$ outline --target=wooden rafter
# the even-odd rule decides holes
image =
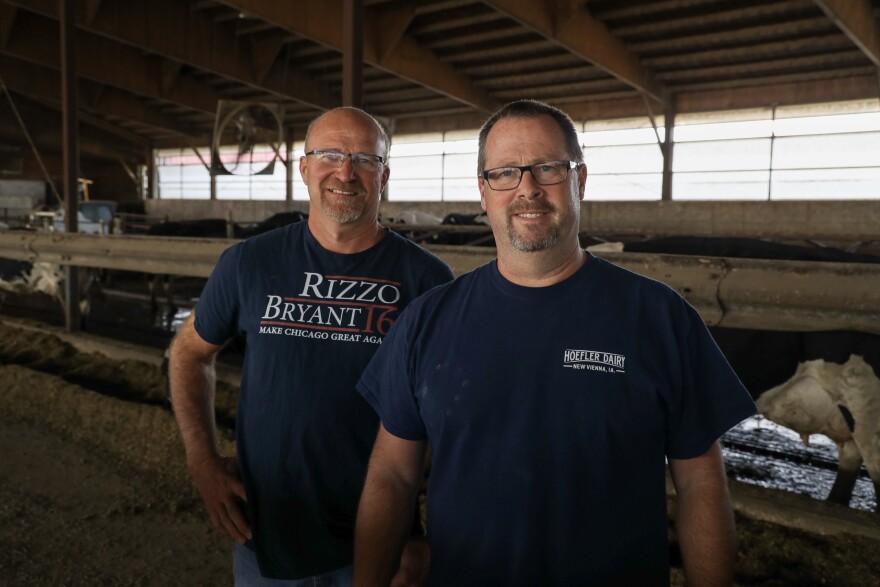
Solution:
[[[591,16],[585,8],[579,6],[563,12],[567,17],[560,21],[552,3],[536,2],[532,0],[485,0],[486,4],[503,13],[561,47],[602,69],[634,88],[648,95],[658,101],[662,101],[663,89],[650,72],[642,66],[637,57],[619,39],[612,35],[604,24]]]
[[[274,72],[261,81],[256,78],[249,54],[250,46],[247,42],[239,40],[231,29],[218,26],[202,12],[192,12],[185,4],[175,0],[152,0],[148,2],[133,2],[129,0],[103,0],[100,10],[92,22],[78,21],[79,26],[124,44],[192,65],[197,68],[284,98],[296,100],[320,109],[325,109],[336,105],[338,100],[327,86],[292,69]],[[57,18],[57,0],[4,0],[21,8]]]
[[[873,9],[870,0],[813,0],[825,13],[846,35],[876,66],[880,68],[880,24],[873,14]]]
[[[17,8],[6,4],[0,3],[0,49],[4,48],[15,22]]]
[[[469,79],[457,73],[451,66],[441,61],[431,52],[417,44],[412,38],[404,36],[384,59],[376,49],[381,44],[375,39],[372,27],[365,27],[364,61],[370,64],[478,109],[489,111],[497,107],[497,103]],[[224,4],[241,12],[272,23],[281,28],[338,51],[343,49],[342,29],[339,25],[339,17],[342,13],[342,0],[303,3],[292,10],[289,5],[269,0],[219,0]]]
[[[144,55],[143,51],[122,45],[105,38],[79,31],[77,37],[78,76],[82,79],[89,79],[147,97],[179,104],[188,108],[212,114],[216,111],[216,104],[220,97],[213,89],[190,78],[181,77],[165,96],[160,92],[161,80],[161,63],[155,59]],[[45,18],[21,10],[18,19],[25,22],[24,26],[15,28],[2,52],[13,57],[57,70],[59,66],[58,24]]]
[[[365,35],[378,45],[372,49],[381,61],[385,61],[397,47],[405,34],[416,13],[416,8],[411,5],[403,5],[388,9],[383,9],[369,12],[365,27],[370,31]]]

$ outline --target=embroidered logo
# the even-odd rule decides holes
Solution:
[[[626,358],[624,355],[597,351],[568,349],[564,351],[563,367],[578,370],[587,370],[611,373],[625,373],[625,362]]]

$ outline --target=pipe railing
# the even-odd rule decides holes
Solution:
[[[713,326],[770,330],[809,331],[844,329],[880,334],[880,265],[802,261],[786,261],[633,253],[596,253],[601,257],[621,267],[668,284],[686,298],[700,313],[706,323]],[[96,235],[12,231],[0,233],[0,257],[26,261],[187,276],[208,277],[223,250],[238,240],[116,235]],[[447,246],[426,247],[446,261],[457,275],[471,270],[495,258],[494,248]]]

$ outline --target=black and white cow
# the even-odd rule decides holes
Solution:
[[[0,304],[2,304],[6,294],[28,295],[33,294],[44,294],[56,301],[64,308],[65,289],[64,285],[65,271],[63,266],[44,262],[17,261],[4,258],[0,260]],[[81,268],[77,273],[80,297],[79,305],[81,314],[84,320],[90,309],[90,296],[100,291],[100,282],[98,269]]]
[[[798,332],[763,331],[746,329],[710,328],[717,343],[756,401],[760,413],[767,418],[800,434],[806,445],[811,434],[822,434],[832,439],[839,448],[838,475],[828,497],[829,501],[845,504],[849,502],[863,460],[874,485],[876,493],[880,497],[880,336],[850,331]]]
[[[717,343],[756,401],[760,412],[770,420],[798,432],[806,444],[811,434],[824,434],[837,443],[840,457],[837,477],[828,497],[829,501],[848,504],[863,461],[880,500],[880,336],[854,331],[792,332],[723,328],[710,328]],[[859,263],[880,263],[880,257],[846,252],[828,247],[801,247],[753,239],[672,237],[624,244],[624,251],[691,255]]]

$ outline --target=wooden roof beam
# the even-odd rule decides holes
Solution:
[[[388,60],[403,38],[416,13],[416,8],[408,4],[387,9],[381,9],[377,12],[372,13],[366,25],[372,28],[364,33],[376,46],[371,49],[382,61]]]
[[[364,43],[364,62],[404,78],[475,108],[486,111],[494,110],[498,105],[487,93],[473,84],[472,80],[456,72],[454,68],[438,59],[433,53],[418,45],[414,39],[404,35],[385,56],[379,50],[385,45],[375,37],[385,33],[380,24],[375,24],[379,14],[372,10],[365,14]],[[218,0],[223,4],[241,12],[272,23],[281,28],[338,51],[343,51],[342,29],[339,22],[342,11],[342,0],[327,0],[320,2],[300,3],[294,8],[274,0]]]
[[[163,59],[161,65],[161,90],[163,94],[168,94],[177,78],[182,68],[182,63],[168,59]]]
[[[792,57],[776,59],[769,58],[749,63],[741,63],[694,68],[684,68],[658,73],[658,77],[668,82],[675,82],[676,86],[697,81],[720,83],[730,80],[748,80],[761,76],[785,75],[792,74],[805,74],[815,71],[832,71],[858,65],[861,60],[859,54],[855,49],[850,49],[853,59],[848,59],[846,53],[826,55],[822,54],[802,57]]]
[[[486,4],[497,10],[570,52],[602,69],[625,83],[659,102],[663,101],[663,88],[654,78],[651,72],[642,66],[637,56],[633,53],[600,22],[579,4],[568,4],[568,9],[559,11],[554,0],[539,2],[532,0],[483,0]]]
[[[40,150],[61,152],[62,148],[61,114],[53,108],[37,105],[32,102],[24,103],[18,100],[16,106],[26,126],[29,135]],[[123,156],[128,160],[139,160],[143,158],[143,146],[119,141],[115,133],[109,134],[103,129],[95,129],[88,121],[84,121],[79,140],[81,152],[92,157],[115,160]],[[23,131],[14,117],[9,113],[8,106],[5,102],[0,105],[0,134],[10,140],[25,140]]]
[[[179,77],[167,93],[161,91],[162,80],[161,61],[144,55],[142,51],[81,31],[77,31],[77,68],[79,77],[89,79],[147,97],[171,102],[214,115],[220,95],[207,86],[187,77]],[[59,59],[60,54],[58,24],[40,16],[21,10],[17,17],[22,26],[14,28],[2,53],[57,70],[60,66]]]
[[[252,57],[254,70],[258,80],[263,81],[267,78],[273,67],[276,63],[282,48],[286,42],[286,37],[278,35],[270,35],[263,38],[255,38],[252,42]]]
[[[4,49],[15,22],[17,8],[6,4],[0,3],[0,50]]]
[[[85,0],[85,22],[90,25],[99,12],[102,0]]]
[[[80,95],[80,108],[138,122],[152,128],[178,135],[187,135],[208,140],[208,133],[200,131],[173,117],[168,116],[149,106],[133,95],[109,86],[104,86],[98,91],[95,83],[85,79],[80,79],[78,84]],[[60,77],[57,70],[29,63],[4,55],[0,55],[0,69],[8,86],[18,93],[45,102],[57,103],[60,96]]]
[[[807,104],[866,99],[877,99],[877,80],[876,75],[862,75],[847,75],[831,80],[823,80],[821,84],[813,80],[787,82],[749,87],[712,89],[690,91],[686,90],[676,95],[676,109],[678,114],[769,107],[774,104],[787,105]]]
[[[251,56],[252,49],[249,42],[238,40],[232,29],[217,25],[202,12],[192,12],[186,4],[177,0],[103,0],[100,9],[91,23],[86,22],[86,16],[80,11],[77,15],[78,26],[119,42],[177,61],[189,64],[196,68],[257,88],[283,98],[299,101],[319,109],[327,109],[340,103],[329,87],[289,67],[282,70],[277,68],[260,81],[260,72],[255,70]],[[57,0],[4,0],[22,9],[31,10],[58,19]]]
[[[875,66],[880,67],[880,25],[874,16],[871,2],[867,0],[813,0],[823,11],[869,59],[873,62]]]
[[[748,87],[682,91],[674,96],[676,112],[682,114],[771,107],[775,103],[781,106],[877,98],[877,79],[875,75],[863,74],[858,75],[846,75],[837,79],[817,83],[813,80],[788,82]],[[557,100],[551,101],[565,111],[576,121],[586,120],[642,117],[646,115],[642,99],[634,97],[609,100],[583,101],[577,104],[562,104]],[[396,131],[402,134],[458,130],[469,127],[477,130],[485,119],[475,114],[452,114],[398,120]]]

